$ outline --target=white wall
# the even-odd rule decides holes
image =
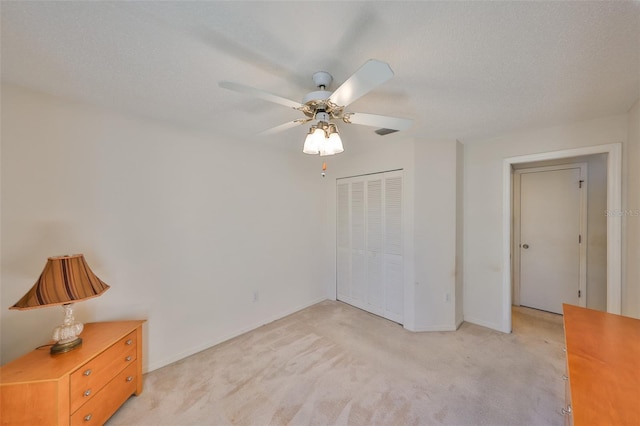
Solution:
[[[459,324],[456,322],[457,290],[457,265],[456,260],[458,239],[456,232],[459,226],[457,214],[458,165],[458,141],[420,141],[415,144],[415,278],[416,319],[414,329],[418,331],[455,330]]]
[[[623,218],[623,230],[625,226],[627,231],[623,233],[623,245],[626,249],[625,268],[623,272],[623,278],[627,284],[622,289],[622,312],[626,315],[640,318],[640,99],[629,112],[628,121],[628,141],[626,155],[626,196],[623,200],[623,208],[627,213]]]
[[[505,304],[502,285],[502,217],[503,159],[510,157],[619,142],[626,144],[627,136],[627,114],[526,132],[517,133],[465,144],[464,161],[465,165],[464,234],[464,317],[466,321],[501,330],[507,313],[503,309],[510,303]],[[636,288],[637,283],[623,283],[623,287]]]
[[[48,256],[82,252],[95,273],[112,287],[99,298],[76,304],[77,318],[85,322],[146,317],[147,355],[145,368],[151,370],[326,298],[327,271],[317,261],[318,248],[324,244],[323,228],[309,225],[325,221],[321,179],[309,157],[257,143],[226,140],[222,137],[199,135],[158,122],[135,118],[11,86],[2,86],[2,194],[1,292],[2,364],[48,341],[53,326],[62,320],[61,308],[54,307],[28,311],[7,310],[34,284]],[[258,292],[259,301],[253,302],[254,292]]]
[[[464,232],[464,146],[459,142],[457,142],[456,153],[457,158],[456,165],[457,172],[456,179],[456,269],[455,300],[455,321],[456,327],[460,325],[464,318],[464,238],[463,240]]]

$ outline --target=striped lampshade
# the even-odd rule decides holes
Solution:
[[[82,254],[74,254],[76,255],[51,257],[48,260],[40,277],[31,289],[14,305],[10,309],[26,310],[40,307],[67,304],[98,296],[111,287],[103,282],[91,271]]]

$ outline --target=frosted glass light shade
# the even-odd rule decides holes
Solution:
[[[332,155],[340,153],[344,151],[343,145],[340,137],[335,126],[331,124],[329,137],[325,140],[320,150],[320,156]]]
[[[312,125],[306,137],[303,148],[303,152],[307,154],[319,154],[322,156],[333,155],[344,151],[343,145],[336,126],[325,121],[320,120],[316,125]]]
[[[320,128],[316,128],[313,125],[305,140],[303,148],[303,152],[307,154],[318,154],[324,142],[325,136],[325,132]]]

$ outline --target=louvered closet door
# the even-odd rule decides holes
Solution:
[[[397,322],[402,322],[403,318],[404,295],[403,288],[403,271],[404,267],[403,263],[402,230],[402,176],[385,178],[385,238],[384,251],[385,291],[386,295],[385,300],[385,317]]]
[[[340,300],[345,300],[351,296],[351,278],[350,219],[350,184],[345,182],[341,183],[339,182],[337,186],[337,245],[336,256],[337,272],[336,276],[337,284],[337,298]]]
[[[402,171],[396,171],[337,180],[337,296],[339,300],[400,323],[403,321],[403,264],[402,241]]]
[[[366,299],[366,272],[364,268],[365,264],[365,201],[364,182],[353,182],[351,185],[351,279],[351,298],[361,303]]]
[[[367,238],[367,309],[371,312],[384,316],[385,306],[384,276],[383,265],[383,188],[382,186],[383,178],[367,181],[367,230],[366,234]]]

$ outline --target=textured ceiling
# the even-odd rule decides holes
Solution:
[[[296,111],[219,88],[217,82],[228,79],[299,101],[305,93],[314,89],[311,77],[316,70],[329,71],[334,77],[333,90],[370,57],[389,62],[396,76],[356,102],[348,110],[414,119],[414,126],[405,133],[419,140],[446,138],[467,142],[500,134],[626,112],[640,96],[640,2],[74,2],[1,2],[1,69],[3,81],[112,108],[128,113],[172,122],[177,125],[251,139],[257,132],[299,117]],[[371,127],[342,125],[341,130],[353,137],[377,137]],[[301,142],[307,127],[295,128],[272,138]],[[401,138],[395,133],[384,138]]]

